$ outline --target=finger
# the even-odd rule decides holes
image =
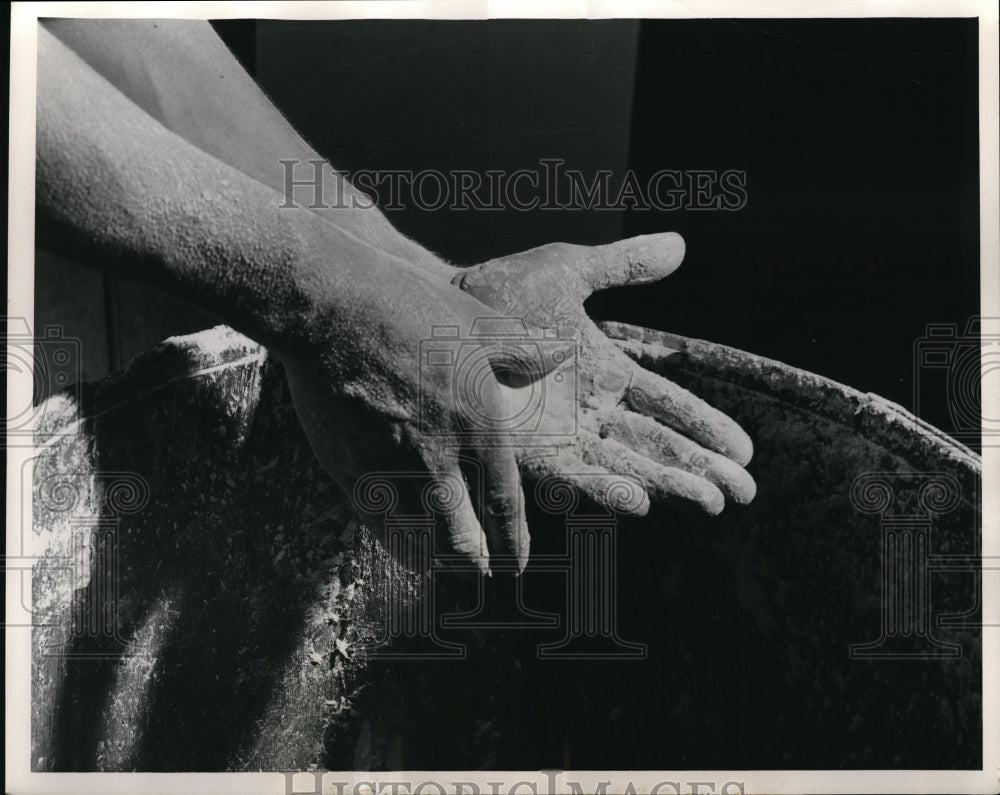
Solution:
[[[488,546],[490,571],[494,574],[520,574],[527,564],[529,552],[529,535],[525,517],[520,476],[513,448],[509,443],[499,444],[496,436],[471,440],[465,451],[467,457],[464,469],[486,539]]]
[[[570,510],[566,489],[571,493],[580,492],[597,504],[618,513],[639,517],[646,516],[650,507],[649,496],[636,478],[613,473],[605,469],[586,462],[577,456],[564,453],[558,456],[539,458],[527,463],[526,472],[535,481],[534,492],[537,504],[545,512],[562,514]]]
[[[704,478],[718,486],[725,496],[739,504],[749,504],[756,494],[756,484],[748,472],[729,458],[702,447],[681,434],[649,417],[623,410],[617,410],[607,417],[601,428],[601,435],[619,441],[636,452],[666,466],[676,467]]]
[[[600,439],[598,442],[588,445],[585,451],[585,459],[592,464],[613,472],[631,476],[637,479],[653,500],[666,500],[677,498],[693,502],[710,515],[716,515],[723,510],[725,502],[724,496],[717,486],[705,479],[679,468],[665,466],[639,454],[613,439]]]
[[[619,286],[644,284],[657,281],[669,275],[679,267],[685,254],[685,242],[679,234],[671,232],[638,236],[606,245],[596,246],[586,249],[582,265],[582,277],[592,292]]]
[[[646,355],[656,361],[669,360],[682,356],[684,361],[691,360],[690,351],[690,344],[696,341],[666,332],[656,331],[615,321],[601,321],[595,324],[616,346],[632,359],[641,362]]]
[[[705,447],[727,456],[741,466],[745,466],[752,458],[753,444],[746,432],[733,420],[725,414],[676,384],[639,366],[635,366],[632,380],[626,393],[626,402],[636,411],[655,418]]]
[[[433,472],[421,496],[424,511],[433,518],[435,527],[435,560],[446,567],[459,568],[471,568],[486,576],[489,572],[489,555],[487,541],[473,508],[464,478],[457,462],[453,462],[447,468]]]

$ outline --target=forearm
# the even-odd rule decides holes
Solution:
[[[298,163],[292,174],[299,180],[314,178],[311,161],[323,160],[292,127],[230,53],[207,22],[176,20],[109,20],[55,19],[44,22],[48,29],[95,70],[152,117],[196,147],[277,191],[279,204],[286,204],[287,174],[282,161]],[[371,203],[328,164],[322,170],[321,191],[327,207],[312,207],[311,186],[299,189],[297,205],[378,248],[449,280],[456,271],[440,258],[398,232]],[[344,206],[332,206],[336,197],[342,197]]]
[[[294,345],[296,331],[315,307],[316,294],[340,303],[347,317],[367,279],[378,278],[389,260],[347,234],[329,228],[311,213],[284,213],[276,208],[276,192],[198,149],[150,118],[46,31],[40,29],[37,105],[36,202],[42,227],[63,250],[70,249],[104,267],[156,283],[279,351]],[[324,268],[314,252],[325,251],[334,267]]]

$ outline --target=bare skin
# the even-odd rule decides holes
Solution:
[[[358,478],[371,471],[421,471],[440,482],[442,493],[461,480],[457,459],[461,454],[481,465],[488,477],[482,529],[468,499],[446,512],[443,548],[481,568],[523,568],[529,548],[517,475],[559,477],[613,507],[640,514],[653,502],[683,499],[718,514],[727,499],[742,504],[752,499],[756,486],[743,468],[753,454],[750,439],[733,421],[694,396],[630,361],[587,317],[582,302],[595,290],[662,279],[680,265],[685,247],[677,234],[654,235],[596,248],[554,244],[464,269],[455,268],[395,231],[378,210],[313,209],[308,212],[279,212],[285,176],[281,159],[322,159],[291,128],[204,22],[97,20],[51,20],[39,35],[39,207],[59,232],[133,275],[159,281],[268,345],[285,362],[297,410],[321,463],[349,494]],[[420,376],[417,347],[433,325],[455,324],[465,330],[478,318],[503,314],[546,328],[573,326],[579,335],[575,393],[549,388],[541,434],[547,435],[545,456],[522,435],[506,433],[502,422],[485,434],[469,434],[470,416],[484,408],[503,419],[518,400],[517,387],[488,377],[476,395]],[[518,355],[507,346],[490,352],[496,370],[518,370],[530,381],[553,369],[557,360]],[[623,505],[613,497],[623,476],[641,484],[641,499]],[[543,385],[554,387],[561,373],[551,372]],[[567,417],[578,423],[565,434]]]
[[[524,568],[528,550],[515,454],[500,429],[487,436],[469,436],[474,401],[500,417],[507,415],[499,385],[489,373],[472,396],[455,391],[449,379],[422,376],[415,346],[437,323],[469,328],[476,319],[498,313],[412,264],[372,246],[311,213],[280,213],[277,192],[203,152],[154,121],[43,29],[39,31],[40,64],[37,107],[37,202],[48,242],[133,277],[150,280],[203,307],[267,345],[284,363],[297,412],[320,462],[349,495],[357,479],[373,471],[422,472],[443,494],[461,486],[459,498],[437,506],[439,552],[485,572]],[[460,453],[482,466],[488,486],[481,527],[457,467]],[[490,351],[491,364],[537,375],[556,364],[510,350]]]

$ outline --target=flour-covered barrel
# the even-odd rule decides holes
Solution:
[[[980,463],[976,455],[892,404],[807,373],[739,351],[632,327],[607,328],[645,366],[680,382],[735,418],[755,440],[756,501],[709,518],[679,505],[627,521],[548,481],[526,485],[533,558],[519,582],[479,581],[453,574],[413,575],[395,563],[424,538],[427,522],[393,513],[391,478],[372,476],[359,496],[387,516],[384,544],[353,519],[346,501],[317,465],[294,415],[280,367],[258,345],[225,328],[169,340],[115,376],[50,399],[40,413],[33,481],[34,545],[47,556],[34,570],[32,712],[33,767],[41,771],[105,770],[175,771],[333,769],[577,769],[976,768],[981,759],[981,659],[979,599]]]

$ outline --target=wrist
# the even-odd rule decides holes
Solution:
[[[433,278],[441,280],[444,283],[459,286],[459,280],[466,269],[461,267],[455,266],[448,263],[430,252],[426,252],[427,256],[424,258],[415,262],[416,265]]]
[[[424,273],[445,282],[450,282],[460,270],[418,243],[408,238],[394,227],[379,208],[373,197],[355,187],[346,176],[339,172],[327,161],[308,148],[304,142],[297,158],[280,160],[281,172],[275,171],[262,180],[283,193],[282,210],[305,209],[340,231],[353,236],[373,247],[416,266]]]

